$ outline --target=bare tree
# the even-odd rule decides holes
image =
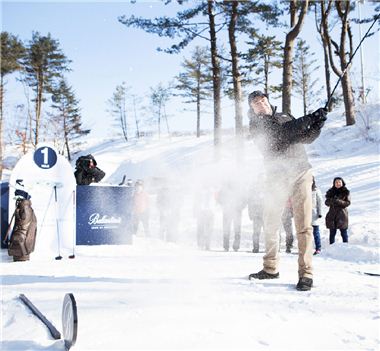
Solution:
[[[351,125],[355,124],[355,118],[354,99],[352,89],[351,79],[350,77],[348,63],[353,54],[353,39],[349,20],[349,16],[351,9],[351,0],[343,1],[335,1],[329,0],[328,7],[323,18],[323,30],[328,46],[329,58],[332,69],[337,76],[342,78],[341,81],[346,118],[346,125]],[[340,39],[339,43],[334,41],[331,37],[328,25],[328,18],[332,5],[334,5],[337,13],[341,22],[341,26]],[[338,56],[339,62],[339,67],[334,61],[334,53]]]

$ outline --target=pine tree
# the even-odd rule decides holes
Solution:
[[[68,85],[64,79],[61,79],[58,85],[52,91],[52,107],[59,112],[55,116],[56,121],[61,125],[64,143],[64,147],[66,150],[68,159],[71,160],[70,143],[72,140],[84,135],[89,134],[90,130],[82,128],[82,123],[79,105],[79,101],[75,97],[72,87]]]
[[[275,39],[275,36],[258,35],[255,31],[251,31],[250,36],[250,41],[247,42],[251,47],[245,56],[247,65],[254,73],[256,78],[253,79],[253,85],[255,86],[262,85],[265,93],[269,96],[271,92],[279,92],[282,86],[270,85],[270,75],[273,71],[273,69],[278,69],[282,67],[283,60],[281,42]]]
[[[54,88],[54,86],[62,77],[63,72],[68,71],[68,67],[69,61],[60,49],[58,41],[52,38],[50,34],[46,36],[42,36],[37,32],[33,32],[32,39],[28,44],[26,50],[26,55],[23,61],[23,66],[25,74],[25,82],[31,87],[35,94],[34,103],[35,101],[35,117],[34,138],[30,138],[35,147],[39,143],[42,108],[43,103],[46,99],[45,95],[51,93]]]
[[[210,74],[210,59],[207,48],[202,48],[197,46],[193,52],[191,59],[185,59],[182,65],[184,72],[180,73],[176,78],[179,83],[174,87],[180,91],[178,95],[186,98],[185,103],[196,103],[197,118],[196,129],[196,133],[197,137],[200,137],[201,106],[201,102],[210,97],[211,93],[211,87],[212,77]]]
[[[20,62],[25,53],[25,49],[22,42],[15,36],[7,32],[1,32],[1,60],[0,91],[0,180],[2,176],[3,162],[3,133],[4,115],[3,111],[5,86],[6,83],[4,79],[6,76],[15,72],[21,70],[21,66]]]
[[[109,113],[116,119],[118,126],[120,126],[125,141],[128,141],[128,133],[127,110],[127,97],[129,88],[127,87],[125,82],[122,82],[122,84],[117,86],[113,94],[112,98],[107,101],[110,107]]]
[[[171,54],[178,53],[188,45],[193,39],[200,38],[207,40],[210,44],[210,48],[213,82],[214,121],[214,145],[217,146],[221,143],[221,128],[222,124],[221,105],[221,75],[220,58],[218,53],[217,38],[217,31],[223,27],[223,23],[216,23],[216,18],[215,7],[217,3],[213,0],[207,1],[199,1],[191,8],[180,11],[172,18],[166,16],[153,19],[153,20],[132,16],[128,18],[125,16],[120,16],[117,20],[128,27],[135,27],[140,28],[149,33],[155,34],[161,37],[167,37],[171,39],[179,38],[180,42],[173,45],[163,51]],[[202,16],[207,18],[207,21],[201,21]],[[186,3],[179,0],[180,4]],[[208,32],[209,36],[204,35]]]
[[[243,133],[242,92],[244,80],[243,66],[240,63],[240,58],[243,56],[238,49],[238,43],[237,36],[241,33],[249,33],[252,29],[253,24],[251,18],[254,14],[262,20],[273,26],[278,25],[277,19],[280,14],[277,6],[263,2],[257,1],[235,1],[225,0],[219,4],[224,11],[224,15],[228,32],[228,39],[230,50],[230,58],[232,82],[232,96],[235,107],[235,126],[236,136],[240,139]]]
[[[349,0],[345,1],[341,1],[329,2],[327,7],[322,16],[323,33],[324,33],[328,45],[329,59],[332,70],[338,77],[342,77],[341,82],[346,118],[346,125],[352,125],[356,122],[355,118],[354,99],[352,91],[352,86],[349,67],[346,66],[353,54],[353,37],[351,29],[349,16],[352,9],[353,3]],[[329,30],[329,20],[328,20],[330,13],[333,8],[333,4],[341,24],[341,29],[339,42],[334,41]],[[335,53],[338,57],[338,64],[334,62]]]
[[[303,102],[303,111],[305,116],[309,112],[311,112],[310,108],[318,99],[318,94],[314,88],[319,79],[312,79],[312,73],[318,70],[320,66],[315,66],[317,59],[314,58],[315,54],[314,52],[310,52],[310,48],[304,40],[300,39],[297,42],[294,63],[293,61],[294,83],[294,87],[297,94],[301,95]]]
[[[150,88],[151,92],[150,97],[152,109],[153,112],[157,121],[158,133],[159,139],[161,134],[161,126],[162,118],[166,120],[167,132],[170,136],[169,126],[166,111],[166,104],[169,100],[171,95],[171,89],[169,86],[165,88],[161,82],[154,88]]]

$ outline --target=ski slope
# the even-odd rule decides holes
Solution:
[[[238,159],[233,139],[226,135],[220,163],[213,163],[212,136],[147,139],[126,143],[120,140],[89,141],[81,153],[92,153],[107,176],[104,183],[117,184],[124,174],[133,179],[143,178],[151,186],[152,207],[155,199],[154,186],[156,179],[167,179],[184,197],[177,243],[167,243],[159,239],[157,212],[152,208],[151,225],[152,238],[145,238],[141,229],[131,246],[77,246],[75,260],[33,260],[14,264],[3,249],[1,253],[1,291],[2,299],[1,350],[64,350],[63,340],[54,341],[44,326],[16,298],[22,292],[62,331],[61,311],[64,295],[69,292],[74,293],[78,307],[79,325],[77,342],[72,350],[148,350],[221,349],[240,350],[380,350],[380,311],[379,298],[380,278],[363,272],[379,274],[380,186],[379,150],[380,104],[362,107],[356,126],[341,128],[344,123],[341,110],[331,113],[320,138],[307,148],[317,182],[323,194],[329,189],[335,176],[342,176],[351,192],[349,243],[343,244],[338,233],[335,245],[328,245],[328,231],[321,224],[322,254],[314,258],[314,288],[309,292],[299,292],[294,289],[297,279],[297,253],[284,254],[284,237],[281,246],[280,279],[268,281],[248,281],[247,275],[262,268],[263,243],[259,254],[251,253],[251,225],[246,210],[243,214],[242,241],[240,252],[222,251],[221,211],[217,208],[210,252],[197,250],[192,196],[201,182],[205,180],[216,190],[225,177],[235,177],[245,183],[260,171],[261,159],[252,143],[247,141],[242,155]]]

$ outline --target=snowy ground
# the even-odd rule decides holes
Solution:
[[[338,234],[336,245],[328,246],[327,233],[322,224],[322,255],[314,259],[314,288],[309,292],[299,292],[294,289],[297,278],[297,255],[281,253],[280,280],[252,282],[247,279],[248,274],[261,269],[263,253],[251,254],[251,225],[245,213],[242,232],[242,249],[238,252],[222,252],[220,213],[215,226],[211,251],[200,251],[195,248],[195,227],[191,212],[191,204],[185,204],[182,211],[179,244],[165,243],[157,238],[156,221],[152,220],[153,239],[144,238],[141,231],[131,246],[78,246],[75,260],[49,261],[32,260],[25,263],[11,263],[5,250],[1,252],[1,287],[2,305],[1,350],[64,350],[63,341],[54,341],[42,325],[16,297],[22,292],[61,330],[61,309],[64,295],[69,292],[74,293],[78,306],[79,323],[78,338],[74,350],[189,349],[312,350],[380,350],[380,313],[379,298],[380,278],[362,272],[380,273],[379,258],[380,203],[379,186],[379,105],[372,105],[362,114],[371,116],[369,133],[365,128],[364,120],[359,119],[356,126],[341,128],[343,120],[339,112],[329,115],[328,123],[319,140],[308,148],[317,181],[323,193],[332,185],[332,179],[338,175],[344,178],[352,194],[350,212],[349,244],[342,244]],[[121,142],[111,142],[89,145],[88,151],[94,154],[100,167],[107,172],[109,183],[117,183],[125,172],[131,179],[170,175],[189,184],[200,175],[193,170],[201,168],[212,178],[221,177],[220,166],[210,166],[212,138],[208,135],[198,140],[188,137],[134,142],[127,145]],[[233,150],[223,164],[223,175],[249,171],[258,161],[248,148],[245,157],[249,164],[233,172],[230,160]]]

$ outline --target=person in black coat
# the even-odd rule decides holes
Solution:
[[[339,229],[344,243],[348,243],[348,213],[347,208],[351,203],[350,195],[350,191],[346,187],[344,180],[340,177],[335,177],[333,183],[333,187],[327,191],[326,196],[325,204],[329,207],[329,211],[326,215],[326,226],[330,231],[330,237],[329,235],[330,244],[334,244],[337,229]]]
[[[88,185],[94,182],[96,183],[100,181],[100,180],[104,178],[105,174],[102,170],[97,167],[97,163],[94,157],[90,154],[88,155],[79,157],[76,162],[76,170],[74,173],[76,179],[77,185]]]
[[[313,283],[313,275],[312,258],[313,254],[312,215],[312,196],[311,192],[312,178],[311,167],[303,144],[308,144],[312,142],[318,137],[326,119],[327,111],[323,108],[297,119],[287,113],[277,113],[275,108],[270,105],[267,95],[260,91],[253,91],[248,98],[249,107],[250,131],[251,137],[262,154],[267,177],[265,189],[264,208],[265,256],[263,258],[263,269],[257,273],[250,274],[249,279],[273,279],[279,277],[279,244],[278,231],[281,224],[281,214],[288,198],[292,200],[294,219],[298,243],[298,275],[299,279],[296,289],[303,291],[310,290]]]
[[[231,226],[234,230],[234,239],[232,247],[234,251],[238,251],[240,247],[241,235],[242,212],[247,205],[248,199],[244,188],[234,180],[226,180],[217,195],[217,201],[221,206],[223,214],[223,245],[225,252],[229,251],[230,243],[230,238]]]

